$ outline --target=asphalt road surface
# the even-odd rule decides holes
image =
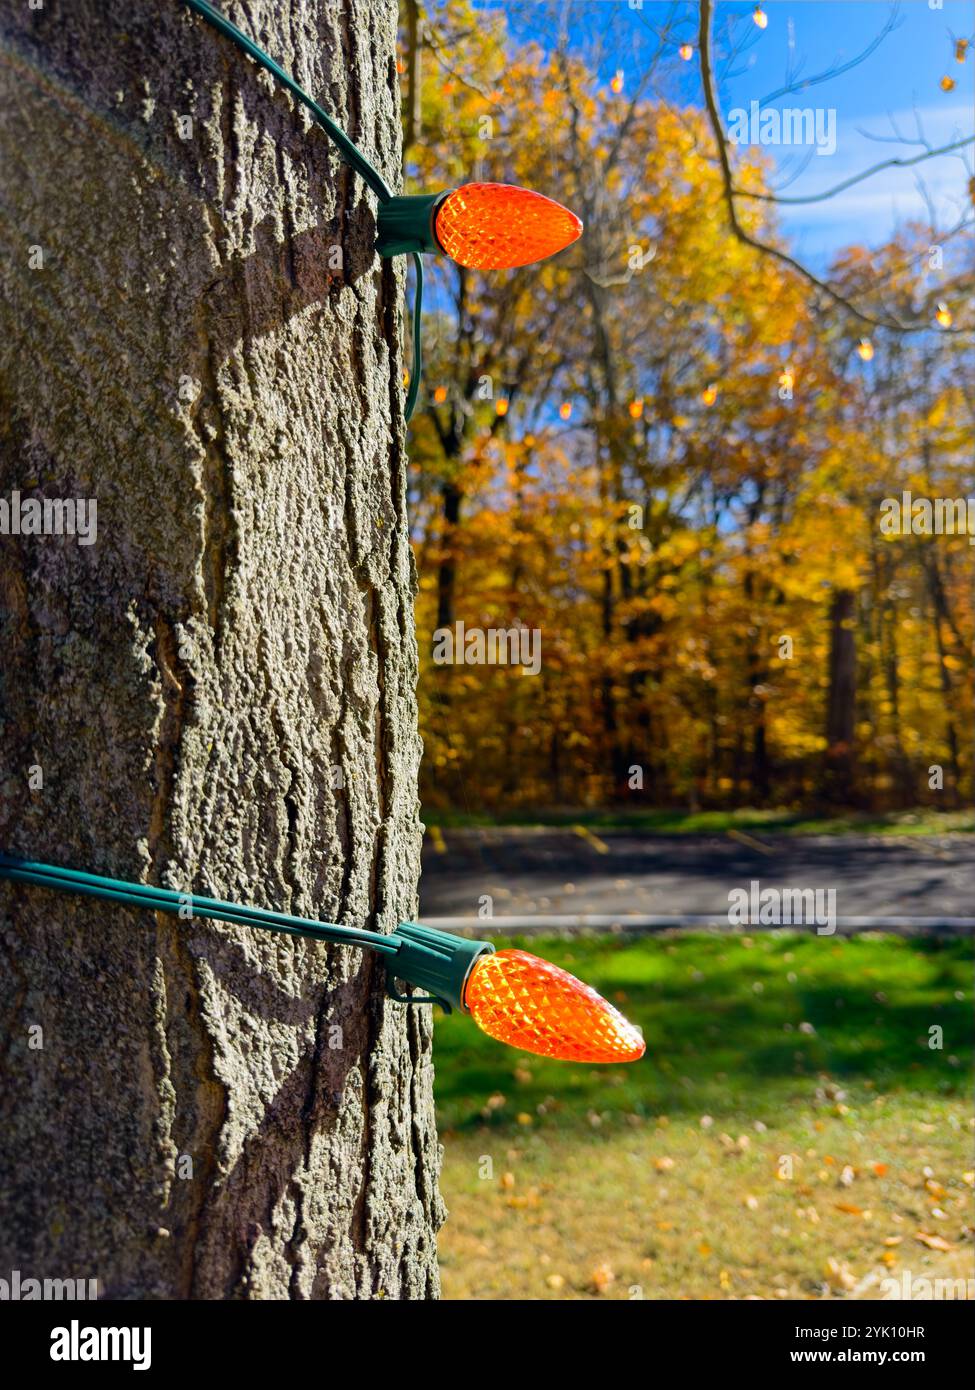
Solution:
[[[420,896],[421,920],[432,925],[479,927],[478,917],[491,916],[495,927],[521,930],[582,927],[652,929],[684,925],[728,926],[729,892],[757,880],[761,887],[834,890],[838,930],[888,929],[970,931],[975,927],[975,837],[960,835],[898,837],[861,835],[796,837],[747,835],[655,836],[632,831],[596,831],[531,827],[436,831],[425,838]]]

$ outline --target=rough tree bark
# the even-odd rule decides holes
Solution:
[[[42,9],[6,5],[0,18],[0,257],[4,279],[0,326],[0,496],[97,498],[97,544],[65,536],[0,536],[0,847],[36,858],[385,930],[415,914],[419,856],[413,566],[406,529],[399,271],[373,257],[375,202],[301,110],[236,49],[173,0],[111,6],[96,0],[47,0]],[[441,1219],[427,1011],[385,1002],[380,958],[249,930],[168,918],[4,884],[1,894],[0,1267],[35,1276],[98,1277],[102,1294],[121,1297],[418,1298],[436,1296],[435,1231]],[[224,10],[316,94],[391,180],[400,163],[393,0],[226,0]]]

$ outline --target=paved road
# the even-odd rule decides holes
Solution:
[[[732,835],[655,836],[628,831],[590,833],[568,829],[522,828],[443,832],[426,836],[421,885],[421,920],[434,924],[478,917],[482,896],[490,896],[495,924],[528,927],[546,920],[556,925],[664,927],[686,917],[728,926],[729,891],[758,880],[762,888],[835,889],[840,929],[862,929],[874,923],[971,931],[975,924],[975,836],[899,837],[855,835],[806,837]]]

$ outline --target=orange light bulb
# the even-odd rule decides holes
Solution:
[[[554,964],[518,949],[504,949],[476,959],[465,986],[464,1004],[480,1029],[497,1040],[536,1054],[562,1060],[596,1063],[618,1063],[638,1060],[646,1052],[643,1037],[621,1014],[591,988]]]
[[[449,194],[437,211],[435,222],[436,237],[445,254],[463,266],[478,269],[510,268],[545,259],[577,240],[583,229],[579,218],[556,202],[538,193],[512,185],[487,183],[466,185]]]
[[[684,61],[690,61],[693,55],[693,46],[689,43],[683,43],[679,49],[679,56]]]
[[[869,338],[862,338],[859,342],[857,350],[861,360],[868,362],[872,360],[875,354],[873,344]]]
[[[768,15],[762,10],[760,5],[756,5],[752,15],[753,21],[757,27],[764,30],[768,24]]]

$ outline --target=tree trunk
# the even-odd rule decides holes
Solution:
[[[959,739],[954,716],[955,698],[952,678],[948,663],[949,653],[944,629],[954,630],[947,594],[936,555],[932,549],[924,554],[923,567],[933,611],[933,626],[938,660],[940,685],[944,699],[945,731],[949,757],[948,764],[949,774],[945,804],[953,808],[958,805],[961,775]]]
[[[823,788],[827,801],[848,806],[853,795],[854,782],[856,674],[855,619],[855,594],[850,589],[836,589],[832,597],[829,616],[830,629],[829,672],[826,718],[826,749]]]
[[[373,256],[375,201],[299,108],[231,44],[172,0],[111,7],[96,0],[48,1],[41,10],[9,5],[1,18],[0,151],[6,182],[0,241],[5,280],[0,320],[0,496],[97,498],[97,543],[70,536],[1,536],[0,846],[21,855],[388,931],[415,914],[419,856],[413,568],[407,533],[399,329],[402,273]],[[97,1277],[101,1294],[118,1297],[417,1298],[436,1296],[435,1232],[440,1222],[428,1012],[387,1002],[378,956],[5,885],[0,894],[2,1111],[0,1115],[0,1267],[32,1275]],[[226,0],[224,10],[316,95],[389,178],[400,166],[394,4],[355,0]]]
[[[437,629],[453,629],[456,618],[456,556],[457,534],[463,497],[461,490],[454,481],[445,481],[441,486],[443,533],[440,541],[441,557],[438,567],[438,596]]]

